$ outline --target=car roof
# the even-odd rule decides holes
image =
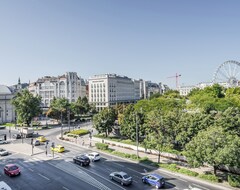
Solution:
[[[95,155],[100,154],[96,152],[91,152],[87,154],[91,154]]]
[[[17,166],[15,164],[8,164],[4,167],[8,167]]]
[[[128,174],[122,171],[120,172],[116,172],[119,174],[123,176],[123,175],[127,175]]]
[[[159,179],[162,179],[163,177],[161,175],[157,174],[150,174],[150,175]]]

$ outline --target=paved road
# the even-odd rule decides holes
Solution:
[[[152,170],[136,163],[132,162],[106,154],[101,154],[102,158],[101,161],[92,163],[89,167],[82,167],[75,164],[72,161],[73,156],[83,153],[92,151],[84,147],[62,142],[57,139],[56,135],[60,133],[60,127],[48,130],[40,131],[39,134],[47,136],[48,139],[56,144],[63,144],[67,152],[61,153],[56,153],[54,159],[50,159],[51,154],[47,156],[45,154],[45,145],[38,146],[34,150],[35,153],[39,152],[39,153],[31,157],[31,146],[23,143],[22,148],[29,146],[29,150],[24,150],[27,155],[21,154],[21,149],[20,147],[18,150],[13,151],[11,156],[3,157],[1,159],[0,165],[2,169],[4,164],[12,162],[19,164],[22,169],[22,175],[18,177],[10,178],[1,173],[1,178],[8,183],[15,189],[55,189],[76,190],[74,189],[93,190],[97,189],[106,190],[122,190],[126,189],[141,190],[155,189],[141,182],[141,177],[149,173],[155,172],[159,173],[159,171]],[[219,188],[214,188],[208,185],[185,179],[180,176],[162,172],[161,173],[166,179],[167,183],[165,189],[177,189],[181,190],[186,189],[191,185],[191,186],[206,190],[219,190]],[[114,171],[124,171],[133,177],[133,184],[130,186],[124,187],[110,180],[108,175]],[[21,145],[21,139],[13,141],[15,142],[11,143],[16,145],[16,147]],[[30,139],[24,139],[24,142],[30,143]],[[50,146],[49,145],[48,151],[49,153]],[[2,145],[7,147],[9,145]],[[20,153],[13,153],[15,152],[20,152]]]

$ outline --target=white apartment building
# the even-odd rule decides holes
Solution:
[[[12,122],[15,121],[15,111],[14,107],[11,102],[14,95],[11,91],[9,87],[2,85],[0,85],[0,124],[8,122]]]
[[[119,103],[128,103],[135,102],[140,99],[140,84],[138,80],[133,80],[125,76],[121,76],[114,74],[104,74],[100,75],[96,75],[92,77],[90,77],[88,81],[89,83],[89,102],[95,104],[97,109],[100,110],[104,108],[105,107],[109,107],[115,105]]]
[[[76,72],[65,72],[67,73],[61,76],[55,77],[46,76],[37,80],[37,81],[30,84],[28,88],[30,92],[34,95],[40,95],[42,98],[42,106],[45,107],[49,107],[51,102],[52,101],[54,97],[59,98],[66,98],[70,101],[68,102],[73,102],[77,101],[78,97],[82,97],[86,96],[86,88],[84,80],[78,76]]]

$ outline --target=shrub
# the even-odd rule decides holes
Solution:
[[[104,150],[108,150],[108,145],[103,143],[95,143],[95,147],[96,145],[97,149]]]
[[[177,171],[180,173],[186,174],[186,175],[190,176],[194,176],[195,177],[199,175],[198,173],[184,168],[181,168]]]
[[[85,129],[80,129],[72,131],[71,130],[70,134],[80,135],[79,136],[85,135],[89,133],[89,131]]]
[[[235,187],[240,187],[240,176],[238,175],[229,174],[228,177],[228,182],[230,186]]]
[[[163,168],[167,169],[171,171],[178,172],[179,168],[178,169],[176,164],[160,164],[159,166]]]
[[[199,178],[207,180],[213,182],[218,182],[218,177],[214,176],[216,175],[208,174],[201,174],[200,173]]]

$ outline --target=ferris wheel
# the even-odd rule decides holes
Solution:
[[[231,87],[238,86],[240,79],[239,81],[240,76],[238,76],[240,73],[240,63],[236,61],[234,61],[230,60],[232,61],[227,61],[222,64],[219,66],[214,74],[213,81],[213,83],[221,83]]]

